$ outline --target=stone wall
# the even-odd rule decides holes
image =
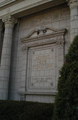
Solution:
[[[19,24],[15,26],[14,30],[13,41],[12,52],[11,65],[10,82],[9,97],[10,95],[9,99],[16,100],[20,100],[19,92],[20,88],[20,85],[23,84],[26,88],[25,81],[21,81],[22,79],[21,80],[22,73],[25,80],[26,74],[27,73],[23,73],[22,70],[22,55],[23,53],[21,49],[21,43],[20,39],[25,37],[27,35],[34,29],[38,29],[43,26],[48,27],[46,28],[58,29],[62,29],[66,28],[67,30],[67,32],[65,36],[65,53],[66,55],[69,46],[70,34],[70,15],[69,8],[65,6],[60,6],[60,7],[48,9],[49,10],[42,11],[38,13],[31,15],[30,15],[26,17],[20,18],[19,23]],[[36,95],[34,95],[30,94],[32,95],[27,95],[25,99],[25,100],[30,101],[49,102],[53,102],[54,100],[54,96]],[[58,69],[60,69],[60,67],[61,67],[63,63],[63,59],[60,59],[58,65],[59,63],[59,67]],[[62,53],[63,55],[63,52],[61,48],[59,48],[59,55],[60,57]],[[24,91],[26,90],[23,87]]]

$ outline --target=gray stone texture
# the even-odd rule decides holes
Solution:
[[[73,40],[74,36],[78,34],[78,0],[54,0],[56,1],[50,0],[49,1],[43,0],[30,0],[10,1],[0,0],[0,99],[7,100],[7,99],[12,100],[19,100],[34,101],[50,103],[54,102],[55,95],[57,91],[57,87],[59,74],[59,71],[64,62],[64,56],[67,52],[70,44]],[[44,63],[53,64],[50,68],[42,69],[36,67],[43,65]],[[59,29],[65,30],[65,27],[67,31],[66,34],[62,36],[62,32],[54,35],[53,32],[61,30]],[[45,61],[42,57],[42,61],[35,59],[40,56],[44,57],[44,53],[47,56],[49,53],[50,59],[48,57]],[[51,47],[52,49],[54,45],[54,52],[52,53],[53,57],[51,55]],[[37,34],[39,29],[40,30],[39,35]],[[19,18],[18,22],[15,18]],[[47,32],[43,33],[45,32],[42,30],[47,30]],[[64,39],[65,40],[65,44],[63,44]],[[48,81],[45,81],[48,77]],[[32,69],[33,67],[37,69]],[[43,81],[41,81],[41,77],[42,79]],[[32,42],[29,41],[31,40]]]
[[[5,30],[3,44],[2,52],[1,59],[0,74],[0,81],[2,84],[2,89],[4,89],[3,92],[0,93],[1,95],[2,93],[2,98],[3,100],[7,100],[8,98],[8,93],[9,83],[10,69],[11,54],[12,40],[12,35],[13,31],[14,21],[13,22],[12,18],[8,18],[10,17],[6,18],[8,17],[4,18],[3,17],[3,21],[5,24]]]
[[[52,28],[57,29],[66,28],[68,31],[66,35],[65,36],[65,42],[66,40],[65,47],[65,53],[66,55],[69,46],[70,38],[70,15],[69,8],[65,6],[66,7],[62,6],[60,8],[47,10],[36,14],[31,15],[27,17],[21,18],[18,26],[17,24],[14,29],[13,39],[12,52],[11,63],[10,80],[9,97],[9,99],[14,100],[20,100],[20,98],[19,91],[23,92],[27,91],[27,86],[26,75],[27,73],[25,72],[27,68],[26,69],[27,51],[22,51],[21,48],[21,43],[20,39],[23,38],[30,33],[33,29],[37,29],[41,26],[49,27]],[[63,51],[63,47],[59,47],[58,45],[58,51],[56,53],[56,71],[55,71],[57,75],[55,78],[56,79],[56,83],[54,84],[57,84],[59,74],[59,70],[61,67],[64,61]],[[26,95],[26,96],[25,100],[30,101],[48,102],[53,102],[54,100],[54,96],[47,96],[49,95],[44,96],[40,95],[40,94],[36,96],[35,94],[33,95]],[[58,65],[58,69],[57,67]]]
[[[72,42],[74,37],[77,35],[78,35],[78,0],[70,0],[72,1],[69,0],[70,14],[70,42]]]

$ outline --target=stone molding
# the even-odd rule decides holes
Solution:
[[[0,16],[0,20],[4,15],[7,15],[6,9],[9,9],[9,7],[13,7],[14,9],[14,7],[16,8],[11,11],[9,11],[11,15],[15,15],[17,18],[22,17],[24,17],[22,16],[24,13],[25,11],[25,15],[24,16],[29,15],[27,14],[35,13],[35,12],[33,8],[35,8],[36,6],[36,10],[37,12],[41,10],[48,9],[46,8],[57,6],[55,5],[59,5],[67,2],[64,0],[57,0],[59,1],[55,0],[47,0],[49,1],[45,0],[39,0],[35,2],[36,1],[34,0],[34,2],[30,2],[32,1],[30,0],[29,5],[27,1],[27,5],[25,1],[27,0],[11,0],[11,3],[10,0],[8,0],[9,2],[6,1],[6,2],[4,1],[3,3],[5,4],[0,3],[0,7],[1,11],[3,10],[6,12],[2,12],[4,13]],[[39,8],[41,9],[37,10],[37,5],[38,6],[41,6],[39,5],[44,6]],[[18,4],[18,3],[21,3],[20,7],[21,6],[20,8]],[[29,13],[30,8],[31,9],[33,9],[32,12],[30,11]],[[22,12],[23,12],[23,14],[19,14]],[[7,4],[5,3],[7,2]],[[52,5],[51,3],[52,1]],[[15,7],[14,5],[15,3]],[[17,8],[16,6],[17,4]],[[18,14],[20,15],[17,15]]]
[[[13,3],[17,1],[24,1],[22,0],[6,0],[0,3],[0,8],[9,4]]]
[[[18,93],[21,95],[37,95],[44,96],[42,95],[47,96],[55,96],[57,94],[57,90],[56,92],[44,92],[46,93],[42,92],[25,92],[19,91]]]
[[[24,55],[21,57],[24,57],[22,61],[23,67],[25,66],[25,69],[24,67],[23,72],[27,71],[27,72],[23,78],[23,74],[21,78],[21,83],[23,79],[24,83],[25,84],[21,84],[20,87],[19,91],[18,92],[21,98],[23,97],[24,99],[24,95],[35,95],[33,94],[38,95],[51,96],[55,96],[57,91],[57,79],[58,75],[56,72],[55,75],[56,77],[54,78],[56,83],[55,82],[55,86],[51,87],[50,91],[48,86],[48,88],[45,87],[40,90],[39,86],[37,89],[37,87],[33,87],[31,86],[30,88],[30,84],[28,82],[30,78],[29,79],[29,74],[27,78],[28,71],[29,72],[30,72],[27,67],[28,63],[29,65],[28,60],[29,58],[27,57],[31,54],[29,53],[34,47],[38,47],[39,49],[39,46],[44,47],[47,45],[49,46],[46,48],[51,47],[51,48],[53,51],[52,46],[54,46],[54,50],[56,48],[55,52],[56,51],[58,51],[60,48],[61,46],[61,50],[64,50],[65,39],[65,35],[67,31],[66,29],[58,29],[60,30],[56,29],[49,28],[46,30],[51,30],[45,33],[46,34],[37,35],[37,31],[39,29],[35,29],[31,31],[31,33],[26,36],[27,37],[21,38],[22,50],[25,54],[21,54]],[[58,52],[56,52],[55,58],[57,58],[57,62],[55,63],[54,63],[56,67],[55,67],[54,71],[58,70],[58,66],[56,66],[57,63],[59,61],[58,58],[59,57]],[[32,36],[36,35],[35,37]],[[63,58],[62,54],[61,57]],[[33,51],[34,52],[36,49]],[[45,26],[44,28],[46,28]],[[53,89],[53,93],[52,91]]]
[[[54,29],[42,26],[38,29],[34,29],[24,38],[29,38],[36,32],[40,31],[40,32],[45,30],[50,30],[54,32],[57,32],[57,30],[56,30],[53,28]],[[46,31],[46,32],[47,32],[48,31]],[[38,34],[38,33],[37,32],[37,34]],[[43,32],[43,34],[44,34],[44,33]]]
[[[12,24],[14,27],[14,23],[15,25],[18,21],[18,20],[10,15],[6,15],[8,16],[4,16],[2,19],[2,21],[6,24],[4,25],[8,24]]]
[[[33,37],[33,38],[31,37],[32,36],[32,31],[31,34],[29,34],[29,36],[28,35],[26,37],[21,39],[21,43],[22,43],[22,49],[24,51],[27,50],[29,47],[39,46],[39,45],[54,44],[54,43],[58,45],[63,45],[65,42],[64,36],[65,35],[67,30],[66,29],[55,30],[56,31],[49,34],[46,34],[46,35],[41,35],[41,36]],[[33,31],[33,35],[35,31],[37,31],[37,30],[35,30]],[[29,37],[30,36],[30,37]]]

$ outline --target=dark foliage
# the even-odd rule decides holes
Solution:
[[[33,102],[29,102],[19,101],[21,102],[17,101],[0,101],[0,120],[51,120],[51,119],[53,115],[53,104],[39,103],[35,102],[37,103]]]
[[[67,54],[65,58],[65,62],[60,72],[60,75],[58,83],[58,92],[56,96],[54,110],[54,115],[53,120],[78,120],[78,37],[77,35],[74,39],[74,40],[70,46],[70,47]]]

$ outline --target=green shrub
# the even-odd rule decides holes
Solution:
[[[68,49],[68,53],[65,58],[65,62],[60,72],[60,76],[58,82],[58,92],[55,99],[54,114],[53,120],[78,120],[78,37],[77,35],[74,39],[74,40],[70,46],[69,51]]]
[[[43,103],[32,102],[20,101],[21,102],[17,101],[0,101],[0,120],[51,120],[51,119],[53,115],[53,104],[49,104]]]

